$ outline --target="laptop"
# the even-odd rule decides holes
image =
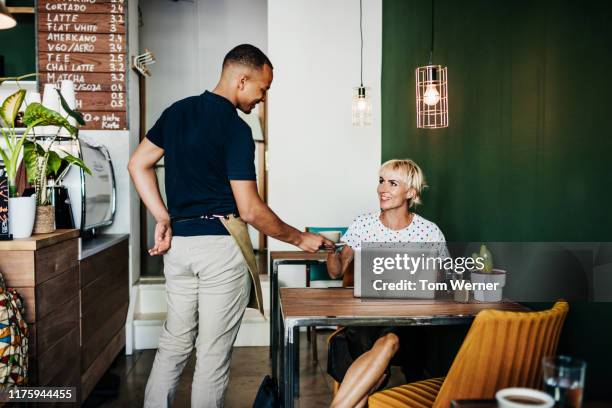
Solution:
[[[354,297],[361,298],[394,299],[434,299],[436,295],[436,287],[440,268],[433,259],[439,256],[437,251],[431,247],[419,248],[408,248],[404,246],[399,249],[395,248],[384,247],[368,250],[369,265],[365,265],[366,261],[361,248],[355,249],[354,258]],[[373,251],[376,257],[386,257],[395,258],[397,254],[404,255],[417,261],[417,257],[421,259],[420,264],[410,270],[395,269],[387,270],[379,274],[372,273],[372,265]],[[367,266],[370,270],[362,271],[362,267]],[[429,262],[423,261],[430,258]],[[388,284],[395,284],[394,287]]]

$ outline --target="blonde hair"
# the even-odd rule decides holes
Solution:
[[[398,172],[400,176],[400,180],[406,184],[411,189],[415,189],[415,195],[410,199],[409,208],[422,204],[421,198],[421,194],[424,188],[428,187],[426,183],[424,175],[420,167],[413,161],[409,159],[393,159],[382,164],[378,174],[380,175],[385,171],[389,170]]]

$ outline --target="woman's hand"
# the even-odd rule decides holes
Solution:
[[[335,249],[329,249],[327,253],[327,268],[329,276],[333,279],[339,278],[343,275],[341,257],[339,253]]]

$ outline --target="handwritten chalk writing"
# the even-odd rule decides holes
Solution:
[[[45,83],[58,83],[63,80],[73,80],[75,90],[76,108],[85,114],[86,125],[82,129],[99,129],[118,130],[127,128],[127,98],[126,75],[128,60],[126,38],[126,0],[37,0],[38,39],[38,70],[41,75],[39,85],[42,91]]]
[[[91,2],[87,1],[83,2],[77,1],[70,1],[62,0],[64,1],[48,0],[38,0],[38,12],[60,12],[79,13],[102,14],[121,14],[125,12],[124,2]]]
[[[46,36],[47,41],[70,42],[68,41],[77,42],[81,42],[94,43],[98,40],[98,36],[89,34],[64,33],[48,33]]]
[[[121,130],[127,128],[126,116],[125,112],[111,112],[92,111],[88,112],[84,112],[84,119],[86,122],[85,129]]]

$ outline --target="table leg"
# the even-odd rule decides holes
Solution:
[[[270,345],[269,356],[272,360],[274,353],[272,347],[272,334],[274,329],[273,324],[274,320],[273,307],[273,285],[274,287],[273,280],[274,268],[272,259],[271,261],[270,259],[269,270],[268,272],[270,281],[270,291],[269,295],[270,299]]]
[[[270,289],[270,305],[271,309],[270,316],[270,353],[272,361],[272,379],[276,380],[278,375],[277,366],[278,346],[279,348],[278,337],[280,336],[278,298],[278,262],[276,261],[271,262],[270,281],[271,286]]]
[[[295,341],[299,333],[299,326],[290,326],[283,329],[284,337],[283,342],[284,346],[283,359],[284,370],[283,377],[284,380],[282,384],[283,390],[283,408],[293,408],[294,404],[295,376],[294,378],[295,371],[295,367],[300,363],[295,360],[296,355],[295,350],[296,345]]]
[[[285,348],[280,346],[275,355],[277,356],[279,365],[277,368],[279,377],[277,383],[279,396],[279,402],[281,406],[284,404],[285,390],[284,385],[286,378],[284,374],[285,366]],[[281,329],[283,344],[285,344],[285,325],[282,319],[279,322],[280,329]]]
[[[293,376],[294,380],[293,382],[294,386],[294,395],[299,398],[300,392],[300,380],[299,376],[300,368],[300,332],[299,327],[297,327],[294,336],[293,348],[294,352],[292,358],[295,363],[294,364]]]

